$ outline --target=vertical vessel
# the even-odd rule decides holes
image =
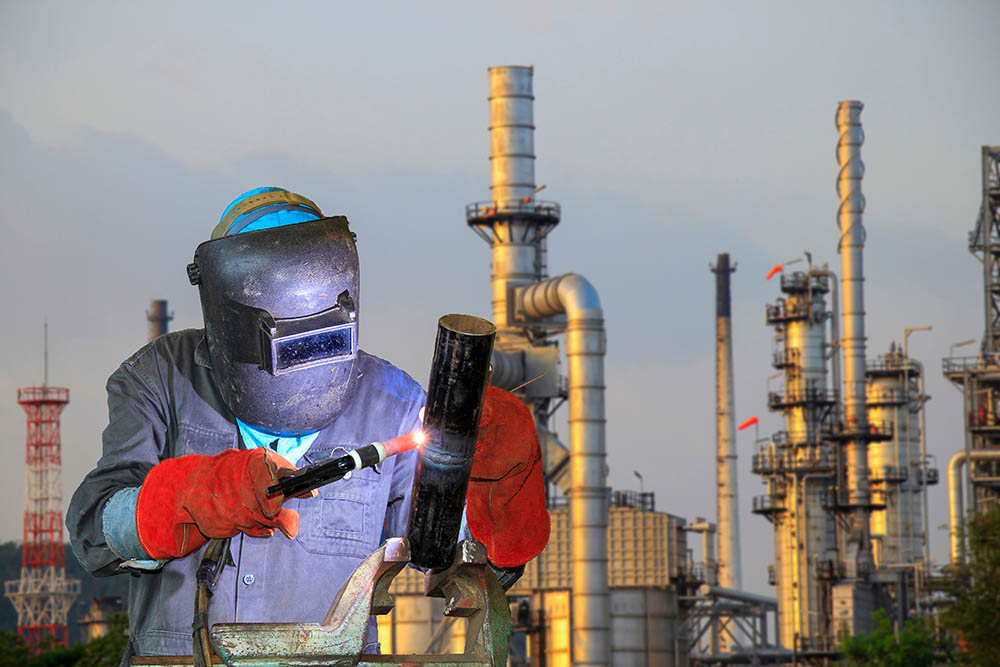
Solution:
[[[836,472],[836,460],[828,440],[837,412],[837,395],[828,386],[826,321],[835,322],[825,304],[831,289],[830,272],[810,267],[807,271],[781,274],[782,297],[765,309],[766,322],[775,328],[773,366],[779,371],[784,388],[768,391],[768,408],[783,415],[786,427],[772,436],[770,443],[759,447],[752,464],[753,471],[764,478],[768,494],[754,498],[753,511],[768,518],[773,523],[776,595],[778,602],[778,634],[781,645],[797,652],[820,653],[831,649],[833,641],[829,631],[829,586],[837,556],[836,524],[827,507]]]

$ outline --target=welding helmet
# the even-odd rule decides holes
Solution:
[[[252,190],[230,205],[210,240],[199,245],[188,271],[191,282],[199,287],[207,341],[215,378],[224,402],[239,420],[277,436],[296,436],[320,430],[332,423],[344,410],[356,392],[359,261],[354,239],[345,217],[323,217],[318,207],[304,197],[276,188]],[[264,220],[264,216],[276,213],[279,220]]]

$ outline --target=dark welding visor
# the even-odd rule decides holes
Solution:
[[[260,310],[260,367],[275,375],[335,362],[353,359],[357,352],[357,323],[355,319],[354,303],[346,290],[340,294],[336,305],[318,313],[296,318],[273,318],[267,311]]]

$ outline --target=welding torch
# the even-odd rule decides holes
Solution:
[[[377,441],[355,449],[339,458],[314,463],[298,469],[279,479],[277,483],[267,488],[268,497],[280,494],[287,498],[296,497],[343,478],[352,471],[374,466],[381,463],[391,456],[402,453],[419,446],[425,439],[424,433],[420,428],[384,442]]]

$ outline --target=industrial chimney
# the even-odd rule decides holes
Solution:
[[[719,586],[741,591],[740,540],[738,502],[738,473],[735,440],[732,340],[730,274],[735,271],[735,265],[731,267],[728,253],[720,253],[716,265],[712,270],[716,275],[716,373],[717,403],[717,510]]]
[[[168,332],[169,323],[174,317],[173,313],[169,313],[167,300],[159,299],[154,299],[151,303],[151,307],[147,314],[147,319],[150,325],[149,330],[149,340],[151,341]]]
[[[833,589],[835,619],[838,631],[846,625],[851,635],[871,625],[871,593],[866,584],[867,577],[873,568],[869,523],[872,502],[868,470],[868,443],[873,435],[868,426],[866,398],[863,247],[866,236],[861,218],[866,204],[860,187],[865,167],[859,155],[864,136],[860,120],[863,104],[855,99],[839,102],[836,117],[838,134],[837,159],[840,168],[837,183],[839,199],[838,220],[840,235],[839,250],[842,264],[841,281],[843,305],[843,332],[841,343],[844,360],[844,424],[841,435],[844,443],[845,488],[839,491],[841,506],[847,510],[848,530],[844,556],[845,582]]]

